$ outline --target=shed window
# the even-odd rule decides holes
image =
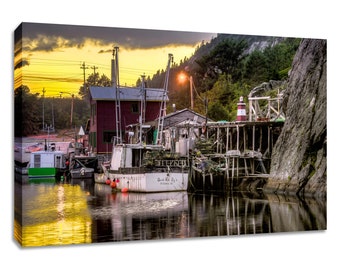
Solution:
[[[103,134],[103,142],[106,143],[112,143],[113,141],[114,136],[116,136],[116,132],[110,131],[104,131]]]

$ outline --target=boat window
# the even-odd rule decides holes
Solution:
[[[40,154],[36,154],[35,156],[34,154],[34,166],[35,168],[39,168],[41,164],[41,155]]]
[[[63,161],[62,156],[58,155],[56,155],[55,158],[55,167],[57,168],[61,168],[63,167],[63,163],[62,165]]]

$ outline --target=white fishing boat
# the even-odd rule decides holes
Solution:
[[[121,191],[146,192],[184,191],[186,191],[188,186],[189,166],[189,162],[188,158],[179,156],[177,153],[171,153],[163,150],[162,146],[154,145],[130,144],[114,145],[111,161],[108,167],[103,166],[103,172],[94,174],[96,183],[110,184],[113,187]]]
[[[116,129],[118,132],[112,151],[110,163],[102,165],[103,172],[94,174],[94,179],[96,183],[105,183],[109,184],[114,188],[122,191],[145,192],[185,191],[186,191],[188,186],[189,164],[188,156],[184,156],[179,153],[166,151],[162,143],[164,118],[166,111],[167,90],[170,66],[173,55],[169,54],[164,90],[160,93],[162,97],[162,102],[160,106],[157,131],[157,139],[151,144],[146,143],[145,123],[144,123],[146,108],[145,102],[146,98],[143,79],[141,84],[140,107],[140,112],[139,121],[136,132],[130,132],[137,137],[134,138],[135,143],[124,144],[120,133],[122,128],[118,126],[121,122],[120,102],[119,94],[116,98]],[[118,88],[119,84],[114,86]],[[115,94],[119,93],[118,89]],[[115,81],[119,81],[116,77]]]

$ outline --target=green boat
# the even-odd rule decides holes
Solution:
[[[31,153],[29,165],[28,170],[28,178],[58,178],[66,169],[65,163],[66,159],[65,154],[61,151],[53,151],[48,150],[44,151],[38,151]]]

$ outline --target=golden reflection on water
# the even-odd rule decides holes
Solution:
[[[201,237],[303,231],[327,229],[327,199],[302,198],[272,194],[240,193],[214,194],[201,194],[182,192],[156,193],[112,193],[111,186],[100,184],[88,185],[81,180],[80,184],[58,184],[52,183],[20,185],[16,186],[14,237],[23,247],[59,245],[140,240]]]
[[[91,217],[87,205],[87,194],[83,191],[79,185],[59,184],[54,185],[42,185],[37,188],[32,185],[22,186],[22,194],[24,203],[22,206],[22,225],[15,221],[15,230],[14,234],[16,239],[25,247],[74,244],[91,243]]]

